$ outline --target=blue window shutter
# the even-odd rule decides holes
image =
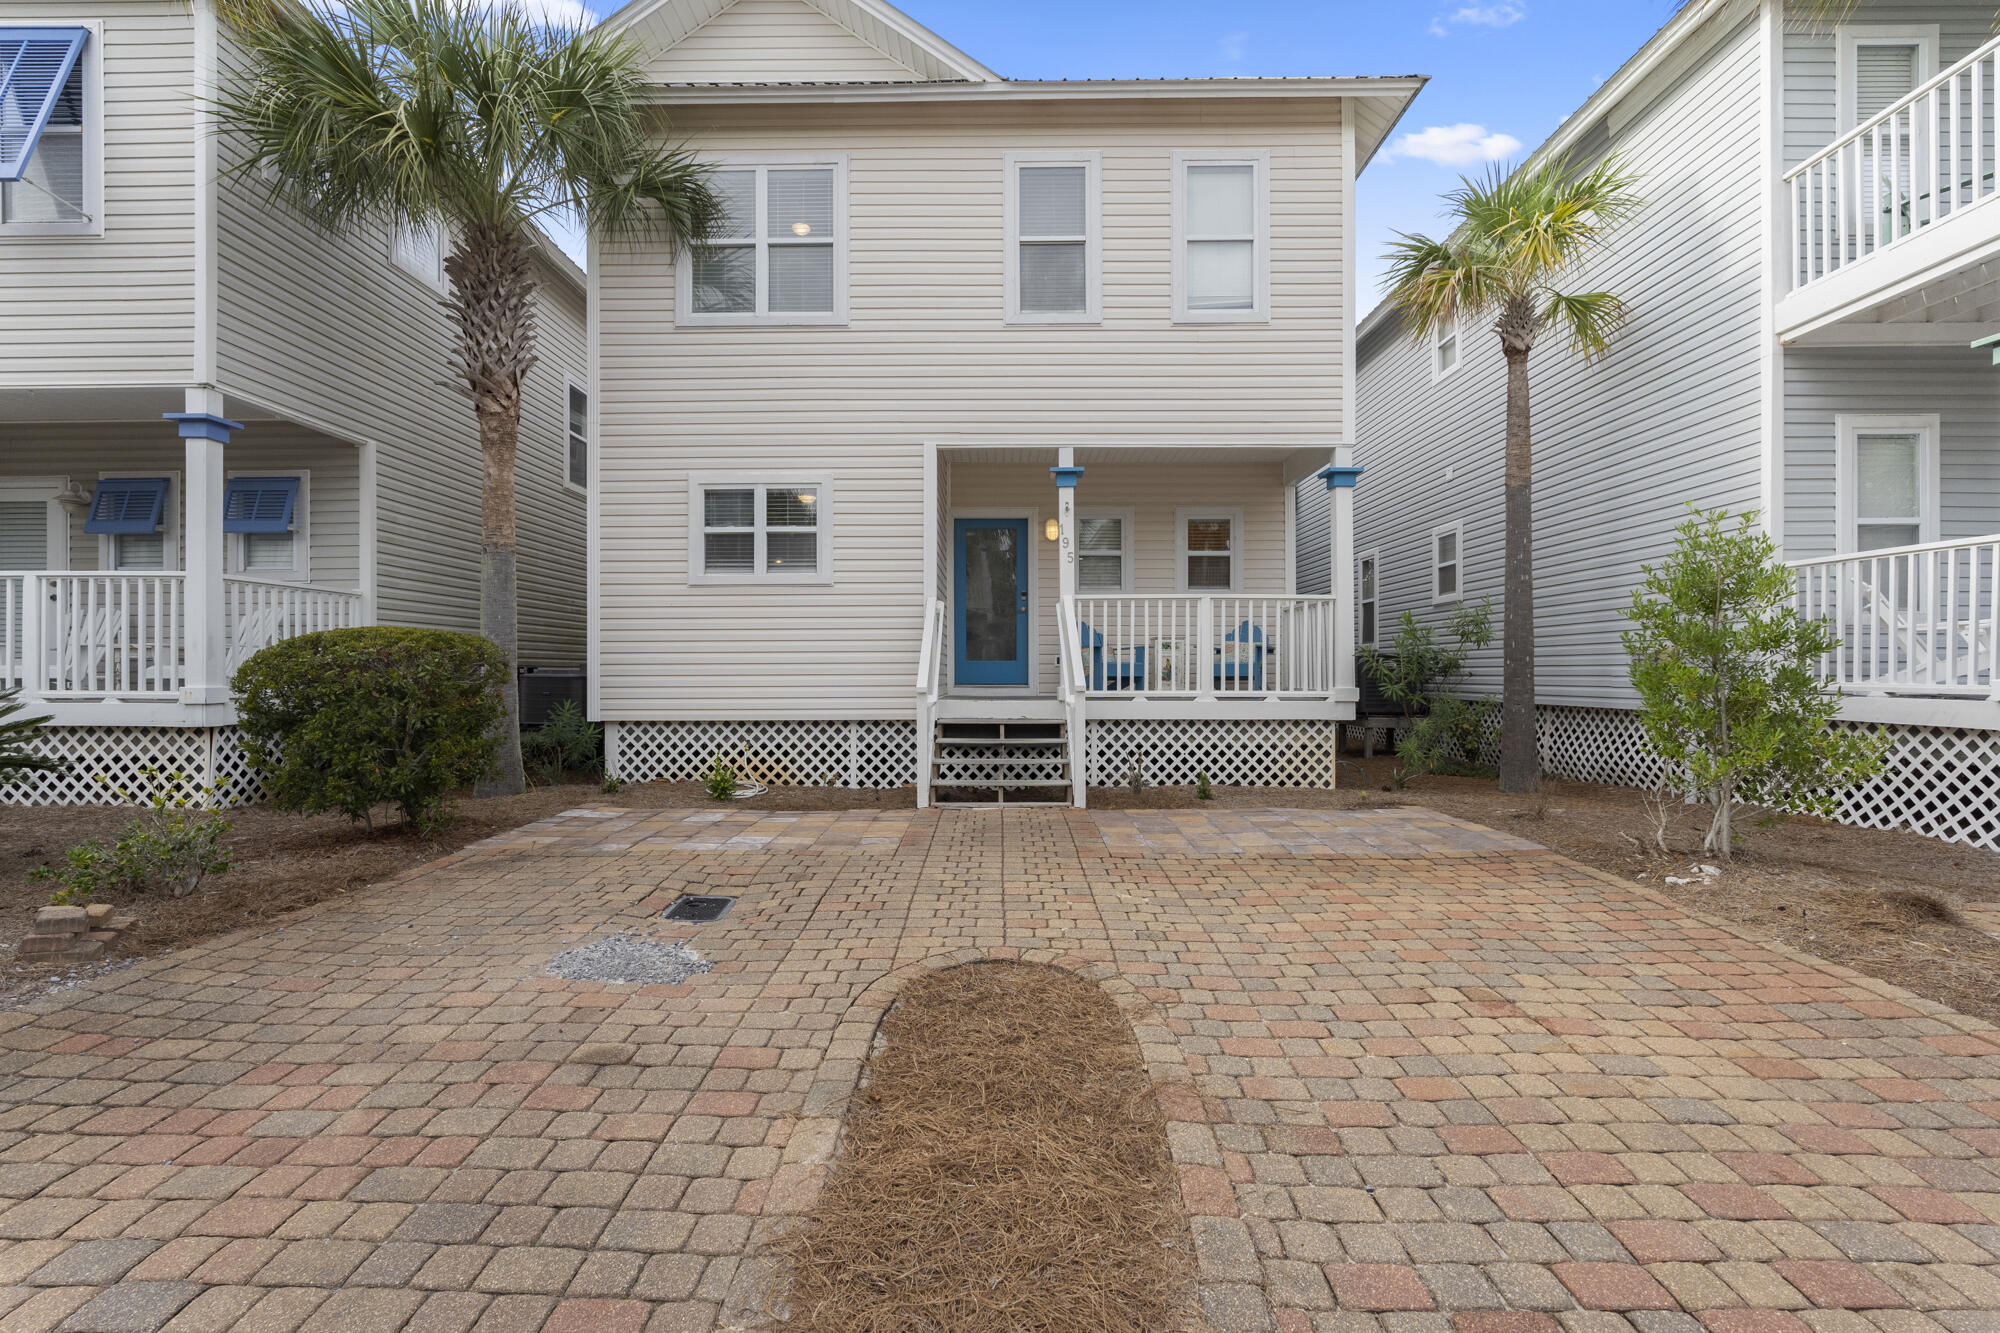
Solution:
[[[224,531],[231,533],[282,533],[291,530],[299,482],[297,477],[239,477],[228,480],[224,503]]]
[[[0,27],[0,181],[20,181],[82,49],[89,30],[79,27]]]
[[[98,483],[84,527],[85,533],[114,535],[151,533],[160,529],[169,483],[168,478],[106,478]]]

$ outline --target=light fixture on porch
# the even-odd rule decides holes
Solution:
[[[1045,536],[1047,540],[1053,542],[1058,540],[1060,535],[1060,528],[1059,521],[1053,517],[1045,521]]]
[[[74,516],[79,516],[88,512],[91,504],[91,494],[77,481],[69,480],[66,486],[55,498],[57,503],[68,513]]]

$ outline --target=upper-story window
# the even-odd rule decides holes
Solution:
[[[1840,127],[1843,131],[1863,123],[1888,108],[1932,76],[1938,69],[1939,26],[1935,24],[1848,24],[1838,29],[1836,77]]]
[[[1174,319],[1184,322],[1258,322],[1268,317],[1268,153],[1218,150],[1174,153],[1173,254]]]
[[[1456,369],[1461,364],[1462,352],[1461,323],[1455,316],[1447,321],[1442,321],[1433,329],[1432,354],[1433,382],[1439,381]]]
[[[1356,561],[1357,577],[1357,601],[1359,612],[1359,642],[1363,644],[1376,644],[1378,633],[1379,584],[1380,555],[1378,551],[1369,551],[1358,556]]]
[[[1938,539],[1940,499],[1939,474],[1940,418],[1935,414],[1837,416],[1836,499],[1840,525],[1836,541],[1841,552],[1857,552],[1913,545]]]
[[[580,490],[588,487],[588,397],[584,390],[570,384],[568,391],[566,470],[565,477],[568,484]]]
[[[1435,602],[1456,601],[1462,597],[1463,522],[1452,522],[1435,527],[1431,534],[1432,597]]]
[[[846,171],[844,159],[814,161],[724,164],[711,171],[708,182],[723,204],[724,216],[709,240],[678,266],[677,322],[803,324],[844,323],[847,313],[846,252]]]
[[[446,243],[444,228],[440,222],[419,223],[406,218],[399,218],[395,226],[392,247],[392,257],[396,266],[441,292],[447,287],[444,266]]]
[[[1100,162],[1098,154],[1011,153],[1007,155],[1006,225],[1007,238],[1006,319],[1023,323],[1094,322],[1100,318]]]
[[[101,230],[102,199],[100,87],[97,34],[90,26],[0,27],[0,229],[15,235],[93,235]]]

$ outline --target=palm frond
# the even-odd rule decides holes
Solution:
[[[1428,338],[1434,330],[1477,315],[1498,305],[1508,292],[1507,275],[1488,248],[1472,242],[1436,240],[1425,236],[1400,233],[1387,252],[1388,299],[1402,314],[1406,327],[1419,338]]]
[[[1623,299],[1609,292],[1569,294],[1551,291],[1547,295],[1539,318],[1543,327],[1556,329],[1566,336],[1572,349],[1590,360],[1608,351],[1611,339],[1627,318],[1627,306]]]

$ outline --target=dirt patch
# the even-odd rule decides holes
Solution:
[[[923,1328],[969,1333],[1157,1333],[1187,1326],[1191,1250],[1158,1108],[1130,1028],[1108,997],[1085,981],[1051,967],[993,962],[931,973],[908,988],[882,1023],[882,1040],[850,1109],[841,1155],[809,1220],[780,1239],[776,1249],[790,1264],[787,1329],[800,1333],[906,1333]]]
[[[537,787],[518,797],[460,800],[454,819],[428,839],[401,826],[385,806],[372,829],[336,816],[300,817],[257,806],[230,812],[236,866],[185,899],[144,896],[99,898],[138,916],[138,924],[97,963],[88,965],[24,964],[13,958],[13,943],[26,931],[38,907],[46,905],[54,886],[28,878],[36,866],[59,863],[65,848],[95,837],[114,838],[134,816],[130,809],[104,806],[44,807],[0,806],[0,1001],[259,922],[359,889],[488,837],[578,806],[650,808],[717,807],[698,784],[637,784],[608,795],[595,783]],[[833,788],[782,789],[739,805],[793,809],[895,808],[914,805],[914,789],[875,792]]]

